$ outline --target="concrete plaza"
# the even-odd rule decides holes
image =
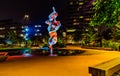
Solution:
[[[7,61],[3,62],[0,62],[0,76],[91,76],[88,72],[88,67],[94,65],[98,64],[105,61],[118,57],[120,57],[120,52],[116,51],[110,51],[100,50],[90,49],[86,49],[78,47],[73,46],[69,46],[65,48],[72,49],[76,49],[85,50],[85,52],[79,55],[73,56],[52,56],[54,57],[46,56],[41,56],[25,57],[24,58],[21,56],[13,56],[9,57]]]

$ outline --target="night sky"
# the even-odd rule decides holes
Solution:
[[[52,6],[55,6],[56,8],[56,10],[59,14],[58,18],[61,20],[65,19],[64,18],[65,8],[65,1],[63,0],[0,0],[0,20],[7,19],[14,19],[16,21],[21,21],[23,18],[25,13],[27,13],[31,16],[30,17],[31,22],[38,22],[46,20],[48,16],[52,11]]]

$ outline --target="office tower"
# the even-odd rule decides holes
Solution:
[[[66,5],[67,3],[66,12],[67,12],[66,15],[66,26],[65,24],[67,33],[68,36],[68,41],[70,37],[69,36],[75,33],[75,31],[79,31],[80,32],[85,31],[86,27],[87,28],[90,21],[91,17],[93,13],[92,9],[91,11],[92,7],[92,4],[93,0],[67,0]],[[70,36],[72,37],[74,36]],[[70,38],[72,39],[74,38]]]

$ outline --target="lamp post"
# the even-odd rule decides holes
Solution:
[[[29,14],[25,14],[23,19],[23,23],[25,27],[24,28],[25,33],[24,33],[25,45],[27,47],[28,36],[28,32],[29,30],[27,25],[29,24],[29,20],[30,20]]]
[[[26,47],[27,47],[28,36],[29,34],[28,35],[29,30],[27,26],[25,29],[25,35]]]

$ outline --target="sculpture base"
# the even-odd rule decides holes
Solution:
[[[49,54],[49,56],[57,56],[57,54]]]

